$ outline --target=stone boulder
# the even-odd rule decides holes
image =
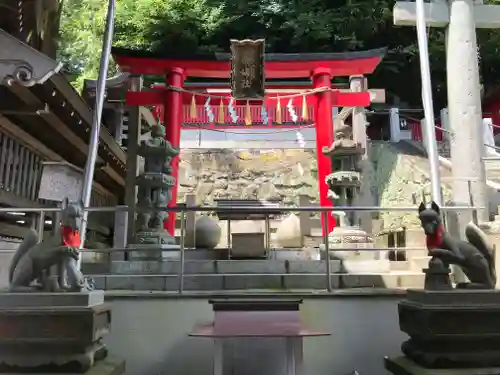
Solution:
[[[216,220],[207,216],[200,216],[196,221],[194,229],[194,235],[191,233],[187,233],[185,246],[206,249],[213,249],[217,247],[220,241],[221,237],[221,229]],[[191,243],[193,239],[195,243]]]
[[[294,214],[291,214],[283,220],[282,220],[278,227],[276,234],[276,238],[280,246],[286,248],[303,248],[303,236],[301,230],[300,224],[300,220],[298,216]]]

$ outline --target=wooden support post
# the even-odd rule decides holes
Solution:
[[[135,212],[137,196],[137,188],[135,184],[135,180],[139,172],[138,154],[137,156],[141,131],[141,118],[140,109],[137,105],[129,108],[128,134],[127,155],[127,159],[126,163],[127,169],[126,174],[125,197],[125,203],[130,209],[128,214],[127,244],[133,243],[135,232]],[[142,77],[132,77],[131,90],[139,92],[142,88]]]

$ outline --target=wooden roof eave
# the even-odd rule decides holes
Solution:
[[[41,111],[40,115],[53,129],[59,133],[79,151],[85,155],[88,155],[89,146],[87,141],[73,131],[68,124],[64,121],[54,112],[55,108],[53,110],[50,106],[48,112]],[[9,89],[12,92],[27,105],[33,108],[44,108],[45,104],[32,92],[28,88],[21,85],[16,82],[10,82]],[[124,176],[109,166],[111,160],[104,160],[103,156],[98,156],[97,163],[107,167],[102,169],[102,170],[121,186],[125,185]],[[110,135],[101,129],[101,140],[107,134],[111,139]],[[113,141],[123,154],[124,154],[123,150],[117,146],[117,145],[113,138]],[[77,117],[75,115],[75,121],[77,121]],[[118,159],[119,163],[122,162]]]
[[[0,82],[4,83],[23,103],[30,107],[43,109],[45,105],[38,97],[31,92],[29,88],[41,85],[50,80],[84,121],[88,124],[92,124],[92,111],[60,72],[62,64],[41,53],[4,31],[0,29],[0,77]],[[55,130],[62,134],[64,138],[73,144],[83,153],[87,155],[88,147],[85,141],[71,130],[68,125],[51,111],[42,111],[41,115],[47,123],[51,125]],[[101,131],[100,138],[114,156],[115,160],[122,164],[123,175],[126,157],[125,153],[110,134],[106,131]],[[123,187],[125,182],[123,176],[115,171],[109,175]],[[107,164],[113,160],[106,163],[101,158],[100,163]]]
[[[88,143],[79,136],[60,118],[48,107],[48,111],[44,111],[45,105],[38,98],[36,94],[26,87],[20,85],[12,81],[8,87],[11,93],[21,100],[28,108],[39,108],[40,110],[38,117],[43,119],[44,123],[53,128],[47,130],[53,134],[57,134],[61,139],[72,145],[80,156],[79,161],[66,159],[77,166],[83,167],[88,150]],[[113,185],[124,186],[124,178],[115,171],[109,168],[103,169],[107,164],[101,157],[97,157],[97,161],[99,173],[104,173],[114,182]],[[24,122],[32,121],[31,116],[26,116]],[[15,123],[16,119],[11,121]],[[99,179],[97,175],[95,179]]]
[[[83,99],[76,91],[62,74],[58,74],[51,77],[51,81],[71,105],[83,120],[84,121],[91,126],[93,121],[92,111],[85,101]],[[104,126],[101,126],[100,138],[120,162],[124,165],[126,164],[126,155],[123,149],[118,144],[114,138],[109,133]]]
[[[0,44],[3,48],[0,48],[0,82],[5,82],[15,81],[23,86],[28,87],[44,83],[54,75],[60,71],[63,64],[52,59],[19,40],[0,28]]]

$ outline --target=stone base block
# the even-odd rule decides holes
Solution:
[[[500,375],[500,367],[478,368],[448,369],[431,369],[423,367],[405,357],[401,356],[402,357],[390,358],[386,357],[384,360],[385,368],[394,375]]]
[[[98,305],[104,303],[104,290],[96,290],[91,292],[73,293],[38,293],[28,292],[24,293],[0,292],[0,309],[19,308],[25,308],[48,307],[52,308],[59,307],[88,307]]]
[[[122,375],[125,371],[125,361],[121,360],[107,358],[103,360],[98,362],[94,366],[84,373],[84,375]],[[3,374],[12,375],[22,373],[26,375],[30,375],[47,373],[51,371],[26,372],[25,372],[16,370],[15,372],[7,372]],[[70,373],[65,374],[68,375],[81,374],[77,372]]]
[[[159,261],[163,259],[165,253],[169,253],[167,254],[175,259],[180,257],[179,251],[180,247],[174,244],[152,245],[131,244],[127,247],[130,249],[129,256],[129,260],[155,260]]]
[[[47,301],[47,297],[43,294],[24,294],[26,300],[32,300],[31,304],[19,302],[18,306],[5,307],[9,303],[15,302],[17,297],[4,295],[5,302],[1,302],[2,296],[0,297],[0,325],[0,372],[51,372],[55,373],[70,372],[85,373],[98,361],[107,357],[107,350],[102,340],[109,331],[111,315],[111,305],[103,303],[85,306],[75,306],[78,298],[74,295],[73,306],[63,306],[64,301],[71,302],[71,297],[58,294],[53,295],[54,306],[34,306],[34,301]]]
[[[402,351],[410,359],[419,365],[428,368],[451,368],[500,367],[500,290],[451,290],[441,291],[419,290],[408,290],[407,298],[399,303],[399,319],[400,329],[409,335],[410,339],[402,344]]]

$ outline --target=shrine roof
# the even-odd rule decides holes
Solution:
[[[317,68],[329,68],[334,76],[343,76],[369,74],[373,72],[386,53],[386,47],[372,50],[335,53],[269,53],[265,55],[265,64],[266,78],[270,79],[289,78],[301,78],[310,77],[312,71]],[[113,47],[112,52],[115,60],[123,72],[128,72],[132,74],[140,74],[163,75],[172,68],[181,68],[185,70],[187,76],[213,78],[228,78],[230,74],[230,54],[217,52],[200,54],[196,53],[190,54],[181,54],[174,51],[168,52],[154,52]]]

